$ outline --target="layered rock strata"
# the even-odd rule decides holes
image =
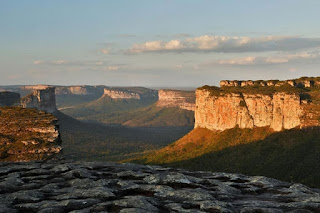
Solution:
[[[4,91],[2,92],[0,92],[0,107],[9,106],[19,105],[20,99],[20,95],[21,94],[12,92]]]
[[[53,155],[59,153],[62,149],[60,145],[61,143],[59,131],[59,126],[57,118],[50,114],[33,109],[25,109],[17,107],[10,107],[8,108],[0,108],[0,161],[23,161],[47,159]]]
[[[122,90],[106,89],[105,87],[104,92],[104,96],[111,97],[109,98],[116,99],[141,99],[141,97],[139,93],[135,92],[128,91]]]
[[[236,174],[201,172],[191,172],[167,168],[128,164],[103,163],[93,162],[70,163],[60,162],[16,163],[0,163],[0,212],[16,212],[119,212],[124,213],[132,212],[147,213],[158,212],[162,213],[171,212],[281,212],[317,212],[320,208],[320,197],[319,190],[310,188],[300,184],[292,184],[260,176],[247,176]]]
[[[197,89],[196,94],[195,126],[205,128],[212,130],[224,130],[237,127],[241,128],[270,127],[276,131],[280,131],[284,129],[289,129],[302,126],[301,118],[303,114],[300,97],[298,94],[291,94],[283,92],[277,92],[271,95],[238,93],[229,93],[216,95],[212,95],[209,90],[203,89]]]
[[[82,85],[80,86],[57,86],[55,92],[56,95],[78,95],[82,96],[89,95],[100,95],[100,97],[103,93],[103,88],[99,86],[92,86]]]
[[[56,104],[55,92],[55,88],[53,87],[47,87],[49,88],[37,90],[35,91],[31,94],[21,99],[21,106],[24,108],[34,108],[38,110],[47,111],[45,112],[53,113],[57,111]]]
[[[158,99],[157,106],[160,107],[178,107],[182,109],[190,110],[191,111],[195,111],[195,92],[193,91],[187,91],[169,90],[159,90],[158,93],[159,101]]]

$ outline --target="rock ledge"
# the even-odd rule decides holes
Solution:
[[[53,162],[5,163],[0,163],[0,212],[89,212],[135,212],[139,213],[148,212],[319,212],[320,206],[320,195],[319,190],[309,188],[300,184],[291,184],[273,179],[259,176],[246,176],[238,174],[199,172],[192,172],[167,168],[130,164],[120,164],[101,162]]]

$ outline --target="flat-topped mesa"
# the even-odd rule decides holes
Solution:
[[[133,92],[126,90],[121,90],[109,89],[105,88],[104,91],[104,96],[111,97],[109,98],[116,99],[141,99],[141,97],[139,93]]]
[[[29,85],[21,87],[21,89],[28,90],[35,90],[33,91],[38,90],[42,90],[46,89],[50,87],[49,85]]]
[[[34,108],[38,110],[44,111],[49,113],[53,113],[57,111],[55,95],[55,87],[47,87],[49,88],[37,90],[35,91],[31,94],[21,99],[21,106],[24,108]]]
[[[242,88],[238,90],[234,89],[211,87],[206,86],[196,90],[195,128],[199,127],[208,129],[221,131],[237,127],[242,128],[268,127],[276,131],[287,129],[320,126],[320,106],[319,101],[320,93],[318,89],[309,91],[303,88],[290,88],[278,86],[279,82],[268,81],[269,84],[274,83],[274,89],[260,88]],[[295,83],[291,81],[287,81],[289,85]],[[294,82],[298,84],[302,82]]]
[[[193,111],[195,111],[195,92],[193,91],[188,91],[168,90],[159,90],[158,93],[159,101],[158,99],[157,106],[160,107],[178,107],[182,109]]]
[[[275,80],[266,80],[268,81],[260,80],[257,81],[247,80],[240,81],[236,80],[224,80],[220,81],[220,87],[237,87],[258,86],[264,86],[262,87],[269,86],[274,86],[278,87],[286,85],[289,85],[293,87],[307,88],[320,87],[320,78],[318,77],[301,77],[303,78],[288,80],[283,81]]]
[[[56,95],[78,95],[82,96],[87,95],[93,95],[98,94],[102,95],[103,91],[103,89],[99,87],[95,86],[79,85],[77,86],[57,86],[55,91]]]
[[[11,92],[5,91],[1,91],[0,94],[0,107],[11,106],[19,105],[20,99],[20,94],[18,93]]]

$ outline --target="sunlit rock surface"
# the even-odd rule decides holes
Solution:
[[[0,161],[20,161],[41,160],[50,158],[62,150],[59,129],[59,124],[57,118],[50,114],[33,109],[25,109],[18,107],[6,107],[0,109]]]
[[[36,90],[31,94],[21,99],[21,106],[24,108],[33,108],[38,110],[42,110],[51,113],[56,112],[57,110],[56,106],[55,89],[54,87],[48,87],[48,88]]]
[[[96,212],[199,212],[317,212],[320,208],[320,195],[318,189],[312,189],[300,184],[292,184],[260,176],[247,176],[236,174],[201,172],[191,172],[166,168],[129,164],[121,164],[97,162],[90,162],[69,163],[61,161],[57,162],[9,163],[0,163],[0,212]]]
[[[179,108],[188,110],[193,111],[195,110],[195,92],[193,91],[188,91],[170,90],[159,90],[158,93],[159,101],[158,99],[157,106],[160,107],[179,107]]]

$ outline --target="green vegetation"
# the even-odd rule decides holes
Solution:
[[[78,105],[72,108],[69,108],[62,110],[62,112],[72,117],[83,120],[86,120],[86,117],[98,115],[102,114],[122,112],[125,111],[132,110],[150,105],[156,102],[156,98],[152,99],[140,99],[142,100],[134,99],[113,99],[106,96],[103,96],[97,100],[87,103]]]
[[[56,116],[59,118],[61,138],[63,142],[62,145],[64,149],[63,152],[65,158],[79,160],[108,160],[117,161],[142,155],[152,150],[155,150],[163,147],[187,134],[192,128],[190,127],[174,127],[152,128],[134,128],[116,127],[104,126],[100,124],[92,123],[85,123],[79,121],[59,112]]]
[[[147,107],[129,111],[104,114],[102,114],[86,117],[87,120],[94,121],[110,125],[134,126],[137,127],[153,127],[176,126],[194,126],[194,112],[182,109],[175,107],[167,108],[157,107],[156,105],[152,105]]]
[[[210,91],[210,94],[214,96],[219,96],[224,95],[230,93],[235,93],[239,94],[243,93],[250,94],[256,94],[271,95],[277,92],[296,93],[296,94],[305,93],[310,91],[310,89],[305,88],[293,87],[288,84],[285,84],[281,86],[264,86],[258,85],[239,87],[227,87],[229,86],[220,87],[210,86],[206,85],[197,89],[201,89]]]
[[[267,128],[257,128],[255,129],[232,129],[221,132],[215,132],[204,129],[195,129],[183,138],[172,144],[158,151],[150,153],[138,159],[132,160],[135,162],[151,164],[159,164],[167,166],[183,168],[191,170],[208,170],[218,172],[226,172],[241,173],[249,175],[261,175],[276,178],[285,181],[299,182],[314,187],[320,187],[320,128],[300,129],[294,129],[276,133]]]
[[[56,99],[57,107],[60,108],[70,107],[75,106],[81,104],[87,103],[98,99],[101,95],[100,94],[90,95],[80,95],[68,94],[64,94],[62,95],[56,95]]]

